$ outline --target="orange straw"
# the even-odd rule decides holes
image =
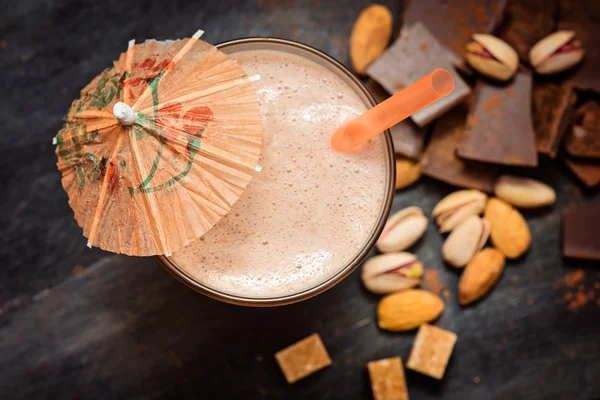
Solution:
[[[410,116],[418,111],[450,93],[454,87],[454,79],[449,71],[438,68],[432,72],[381,103],[340,127],[334,134],[331,141],[331,145],[334,150],[340,152],[349,151],[359,146],[375,136]]]

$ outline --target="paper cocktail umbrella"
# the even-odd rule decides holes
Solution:
[[[66,115],[63,129],[56,136],[58,167],[76,219],[88,240],[88,245],[114,252],[140,256],[171,253],[203,235],[221,218],[226,215],[245,189],[257,167],[262,141],[261,114],[252,80],[237,63],[211,45],[198,39],[202,31],[190,38],[176,41],[148,41],[139,45],[130,44],[128,50],[109,68],[85,87]]]

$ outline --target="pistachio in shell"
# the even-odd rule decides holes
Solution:
[[[518,68],[519,62],[518,54],[510,45],[495,36],[487,34],[473,34],[471,42],[466,45],[466,59],[469,65],[482,74],[493,79],[500,81],[508,81],[514,76]]]
[[[532,47],[529,54],[530,63],[535,69],[537,73],[547,75],[561,72],[570,68],[579,63],[582,59],[585,53],[580,41],[575,39],[575,31],[565,30],[561,30],[553,33],[541,40]]]

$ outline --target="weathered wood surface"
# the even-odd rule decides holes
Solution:
[[[371,397],[365,365],[368,361],[393,356],[408,357],[415,333],[393,334],[379,331],[374,320],[378,298],[362,290],[358,271],[324,294],[299,304],[273,309],[249,309],[218,303],[193,292],[176,281],[152,259],[135,259],[88,250],[60,185],[51,138],[60,127],[62,116],[78,90],[121,53],[130,39],[183,37],[202,27],[211,42],[252,35],[275,35],[302,41],[326,51],[347,64],[347,38],[356,15],[368,1],[308,1],[148,2],[131,4],[112,0],[101,4],[67,0],[48,2],[25,0],[4,5],[0,21],[1,118],[4,130],[0,138],[0,261],[0,399],[224,398],[257,399],[367,399]],[[540,167],[531,173],[558,189],[558,203],[550,209],[525,213],[533,234],[532,250],[522,259],[508,264],[505,275],[488,298],[466,309],[456,303],[457,272],[444,265],[439,254],[443,240],[431,223],[425,237],[414,249],[427,268],[437,269],[452,296],[438,325],[458,333],[458,341],[443,382],[406,371],[411,399],[466,398],[507,399],[600,399],[600,306],[593,302],[571,312],[563,301],[566,288],[557,286],[566,273],[583,267],[586,288],[600,281],[599,265],[560,259],[560,213],[568,207],[599,202],[598,192],[584,191],[565,168],[541,158]],[[276,351],[316,331],[322,336],[334,365],[294,385],[287,385],[272,356]],[[436,202],[453,188],[425,177],[419,183],[397,194],[394,210],[416,203],[429,215]],[[388,4],[399,18],[400,6],[391,0]]]

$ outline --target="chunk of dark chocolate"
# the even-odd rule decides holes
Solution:
[[[498,168],[493,165],[464,160],[456,155],[456,149],[465,128],[468,106],[464,103],[459,105],[438,119],[435,123],[430,141],[424,153],[421,163],[422,173],[432,178],[437,179],[456,186],[476,189],[490,193],[493,191],[493,186],[498,174]]]
[[[600,182],[600,163],[596,163],[591,161],[575,159],[565,159],[564,161],[566,165],[581,182],[590,188],[597,186]]]
[[[498,29],[497,36],[505,41],[513,47],[517,52],[522,63],[529,64],[529,51],[537,42],[553,32],[554,28],[554,17],[559,8],[559,0],[528,0],[526,1],[509,1],[506,6],[502,23]]]
[[[596,205],[581,207],[570,209],[564,212],[562,222],[562,256],[580,259],[600,260],[600,205]]]
[[[577,118],[575,123],[571,130],[567,135],[565,142],[565,149],[573,157],[589,158],[600,159],[600,105],[595,100],[589,100],[578,109],[576,114]]]
[[[563,138],[574,114],[574,108],[577,98],[570,82],[556,83],[547,80],[534,82],[532,98],[532,112],[533,122],[536,140],[536,145],[538,152],[549,155],[551,158],[555,158],[559,150]]]
[[[473,33],[491,33],[500,23],[507,0],[411,0],[406,9],[403,20],[405,24],[409,26],[419,22],[423,23],[432,34],[445,46],[457,54],[462,56],[465,46],[470,40]]]
[[[480,81],[477,86],[473,103],[468,116],[466,129],[458,147],[458,155],[469,160],[507,165],[536,167],[538,161],[531,115],[531,99],[532,79],[530,74],[525,72],[518,72],[512,81],[506,85],[499,85],[485,81]]]

